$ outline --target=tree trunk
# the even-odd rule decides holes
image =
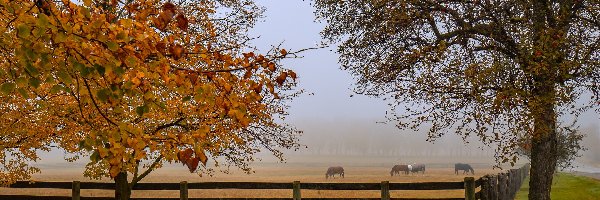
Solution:
[[[557,163],[557,141],[556,118],[554,94],[555,94],[551,83],[546,88],[538,91],[538,101],[534,109],[532,109],[534,120],[534,128],[532,140],[531,159],[531,175],[529,185],[530,187],[528,196],[530,200],[549,200],[553,177]]]
[[[127,172],[120,172],[115,178],[115,199],[118,200],[129,200],[129,199],[131,195],[131,189],[128,182],[127,177]]]

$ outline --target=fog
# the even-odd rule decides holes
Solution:
[[[450,165],[457,162],[477,163],[483,165],[494,166],[494,162],[495,146],[486,146],[475,137],[469,137],[466,142],[451,132],[432,142],[427,141],[426,129],[418,132],[397,129],[393,124],[383,124],[363,119],[354,121],[350,120],[305,120],[296,123],[304,132],[300,142],[307,147],[294,151],[284,151],[288,163],[301,163],[353,165],[384,165],[419,162],[440,165]],[[582,142],[587,150],[580,152],[582,156],[575,161],[578,163],[600,165],[600,132],[597,123],[587,123],[580,127],[580,132],[587,135]],[[274,162],[273,156],[261,155],[263,162]],[[523,157],[517,163],[528,162],[527,158]]]

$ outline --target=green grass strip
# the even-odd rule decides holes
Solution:
[[[600,181],[592,178],[581,176],[577,176],[572,174],[566,173],[556,173],[553,179],[553,182],[551,194],[551,199],[556,200],[600,200]],[[516,199],[519,200],[528,200],[529,178],[525,178],[522,188],[517,192]]]

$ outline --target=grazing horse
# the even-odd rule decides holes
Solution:
[[[455,174],[458,175],[458,171],[461,170],[463,170],[463,174],[468,172],[470,171],[474,176],[474,171],[472,167],[468,164],[460,163],[456,163],[455,166]]]
[[[423,175],[425,171],[425,165],[423,164],[411,164],[413,165],[409,165],[409,168],[412,173],[415,173],[422,172]]]
[[[335,166],[333,167],[329,167],[326,173],[326,179],[330,177],[334,177],[335,174],[339,174],[343,179],[344,175],[344,171],[343,167],[339,166]]]
[[[403,171],[405,175],[406,174],[410,173],[409,172],[409,170],[408,165],[394,165],[391,171],[390,170],[390,175],[393,176],[395,174],[399,174],[400,171]]]

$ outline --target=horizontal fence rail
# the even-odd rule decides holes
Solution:
[[[180,190],[180,198],[131,198],[131,200],[146,200],[150,199],[169,200],[186,200],[195,199],[200,200],[225,199],[229,200],[242,199],[253,200],[251,199],[274,200],[291,199],[295,200],[330,199],[400,199],[404,200],[417,199],[421,200],[428,199],[445,199],[449,200],[462,199],[472,200],[477,199],[485,199],[502,200],[514,198],[515,195],[529,171],[529,164],[517,169],[510,170],[506,173],[500,173],[497,175],[486,175],[481,178],[476,180],[472,177],[465,177],[464,181],[458,182],[428,182],[406,183],[389,183],[387,180],[380,183],[303,183],[296,181],[291,183],[273,182],[201,182],[189,183],[185,181],[178,183],[138,183],[133,186],[132,190]],[[80,189],[90,189],[115,190],[115,183],[89,182],[41,182],[19,181],[9,186],[12,188],[39,188],[72,189],[72,197],[50,196],[8,195],[0,195],[0,199],[29,200],[98,200],[115,199],[110,197],[80,197]],[[279,189],[292,190],[292,198],[188,198],[188,189]],[[301,190],[381,190],[381,198],[301,198]],[[390,198],[390,192],[395,190],[465,190],[465,198]],[[481,187],[480,191],[475,192],[477,187]]]
[[[138,183],[131,189],[136,190],[180,190],[180,198],[151,198],[163,200],[177,199],[179,200],[184,199],[188,200],[193,199],[203,200],[220,199],[234,200],[235,199],[254,199],[252,198],[187,198],[187,190],[192,189],[289,189],[293,190],[293,198],[256,198],[265,200],[300,199],[300,195],[300,190],[382,190],[382,198],[301,198],[305,200],[320,199],[396,199],[408,200],[415,199],[423,200],[427,199],[438,200],[447,199],[445,200],[463,199],[465,198],[389,198],[389,191],[398,190],[465,190],[465,182],[430,182],[408,183],[390,183],[385,181],[381,183],[304,183],[296,182],[292,183],[270,182],[203,182],[189,183],[185,182],[177,183]],[[115,183],[83,182],[40,182],[18,181],[10,186],[10,188],[44,188],[67,189],[72,189],[74,194],[80,195],[79,189],[96,189],[113,190],[115,187]],[[70,197],[50,197],[38,196],[16,195],[0,195],[0,196],[8,199],[29,200],[61,200],[66,199],[97,200],[114,199],[109,197]],[[148,198],[130,198],[133,200],[150,199]]]
[[[198,182],[194,183],[187,183],[187,189],[293,189],[293,183],[267,182]],[[464,182],[420,182],[416,183],[389,183],[389,190],[457,190],[464,189]],[[301,189],[318,190],[381,190],[381,183],[300,183]],[[9,187],[12,188],[44,188],[67,189],[72,189],[72,182],[37,182],[19,181]],[[138,183],[134,185],[133,190],[180,190],[180,183]],[[80,182],[80,189],[102,189],[111,190],[115,188],[115,183],[84,182]]]
[[[15,195],[3,195],[0,197],[12,200],[71,200],[71,197],[59,197],[37,196]],[[289,200],[293,198],[188,198],[188,200]],[[390,200],[463,200],[466,198],[390,198]],[[114,197],[81,197],[81,200],[114,200]],[[342,198],[340,198],[301,198],[304,200],[338,200]],[[381,198],[344,198],[342,199],[349,200],[381,200]],[[179,198],[152,198],[150,199],[163,200],[182,200]],[[130,198],[130,200],[147,200],[151,198]]]

